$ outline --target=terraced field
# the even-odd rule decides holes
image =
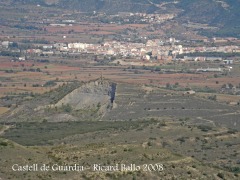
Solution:
[[[142,86],[142,87],[127,84],[118,84],[117,89],[115,102],[117,106],[103,117],[104,120],[131,120],[146,117],[152,117],[156,118],[160,117],[164,117],[187,118],[194,120],[196,124],[209,123],[215,126],[226,126],[230,128],[236,129],[240,129],[240,119],[239,108],[235,106],[231,106],[224,104],[219,103],[214,101],[193,96],[185,96],[180,92],[169,91],[161,89],[155,88],[146,87]]]

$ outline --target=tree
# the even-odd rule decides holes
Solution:
[[[160,66],[156,66],[155,69],[155,71],[161,71],[161,70]]]
[[[100,109],[101,105],[100,101],[97,105],[97,108]]]
[[[220,87],[224,89],[228,86],[225,84],[224,84]]]
[[[211,96],[209,96],[208,99],[215,101],[217,100],[217,96],[215,95]]]
[[[72,112],[72,107],[68,104],[64,105],[62,105],[63,112],[64,111],[68,113]]]
[[[152,56],[152,52],[147,52],[146,55],[149,55],[151,57]]]
[[[14,42],[12,43],[11,43],[9,47],[12,48],[18,48],[18,43]]]
[[[167,89],[171,89],[171,84],[169,83],[167,83],[166,86]]]
[[[231,90],[233,87],[234,87],[230,82],[228,85]]]

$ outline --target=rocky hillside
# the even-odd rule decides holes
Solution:
[[[24,101],[14,109],[8,113],[3,116],[2,120],[8,122],[23,121],[29,121],[33,122],[38,121],[38,122],[45,121],[57,122],[68,121],[76,121],[84,119],[89,119],[89,117],[97,119],[104,115],[108,111],[109,111],[114,107],[115,103],[115,95],[117,84],[101,79],[100,79],[86,83],[80,84],[76,82],[60,87],[54,91],[41,95],[29,101]]]
[[[114,102],[113,101],[115,96],[115,91],[116,85],[107,81],[100,80],[94,81],[85,84],[68,94],[53,106],[60,107],[65,104],[69,104],[75,110],[83,109],[91,107],[102,106],[110,106],[110,104]]]

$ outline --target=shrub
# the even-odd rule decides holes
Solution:
[[[222,179],[224,179],[224,174],[223,173],[219,173],[216,175]]]
[[[0,144],[0,146],[7,146],[9,144],[6,142],[1,141]]]
[[[166,86],[167,89],[171,89],[171,87],[170,83],[167,83]]]
[[[206,131],[212,130],[212,127],[204,125],[199,125],[198,128],[204,132],[208,132]]]
[[[64,111],[68,113],[72,112],[72,107],[68,104],[64,105],[62,105],[63,112]]]
[[[44,87],[55,86],[56,84],[56,82],[54,81],[47,81],[44,85]]]
[[[215,95],[211,96],[209,96],[208,99],[215,101],[217,100],[217,96]]]

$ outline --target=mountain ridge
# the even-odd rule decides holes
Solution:
[[[102,12],[108,14],[115,14],[120,12],[143,13],[160,13],[165,12],[178,13],[176,20],[179,22],[192,22],[197,23],[208,24],[211,26],[215,26],[220,28],[220,30],[216,32],[207,31],[203,31],[203,33],[211,35],[228,36],[233,36],[240,37],[239,30],[240,32],[240,12],[237,7],[240,7],[240,0],[200,0],[202,1],[194,0],[130,0],[66,0],[12,0],[11,2],[13,5],[18,4],[39,4],[43,6],[48,6],[55,7],[63,9],[76,10],[83,12]]]

